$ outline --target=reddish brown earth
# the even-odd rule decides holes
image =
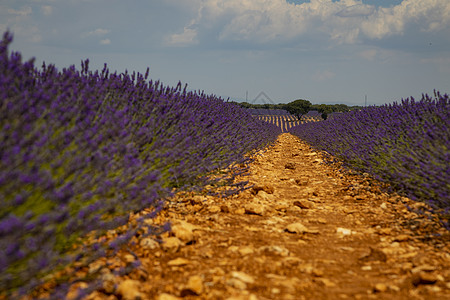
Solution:
[[[290,134],[282,134],[274,146],[260,154],[250,167],[249,182],[255,184],[253,188],[227,199],[198,195],[181,195],[170,201],[166,208],[153,222],[160,223],[171,221],[174,230],[159,237],[164,243],[155,242],[156,238],[136,239],[137,246],[131,246],[131,252],[121,254],[115,259],[118,265],[133,261],[137,255],[143,264],[139,269],[121,278],[113,277],[106,268],[102,271],[105,281],[103,289],[90,295],[86,299],[253,299],[450,299],[450,233],[441,227],[434,215],[419,215],[408,210],[406,204],[418,209],[424,205],[396,195],[382,192],[375,180],[339,170],[338,166],[323,165],[321,154],[315,152],[306,144]],[[92,264],[92,269],[101,266],[101,262]]]

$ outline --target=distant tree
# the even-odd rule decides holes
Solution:
[[[321,115],[321,117],[325,120],[327,119],[328,115],[334,112],[347,112],[353,109],[353,107],[350,107],[344,104],[313,104],[311,108],[318,111]]]
[[[293,101],[285,105],[284,108],[286,110],[290,113],[296,116],[297,116],[298,120],[300,120],[303,115],[307,113],[310,110],[311,106],[311,102],[307,100],[299,99],[294,101]]]
[[[252,108],[252,105],[250,103],[246,102],[242,102],[237,104],[244,108]]]
[[[321,105],[317,105],[315,108],[320,114],[321,112],[321,116],[323,120],[326,120],[328,116],[328,114],[333,113],[336,107],[333,105],[319,104]]]

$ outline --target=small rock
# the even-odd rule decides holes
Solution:
[[[314,207],[314,205],[311,201],[305,200],[298,200],[293,202],[294,205],[299,207],[303,209],[310,209]]]
[[[88,284],[85,282],[78,282],[76,283],[71,285],[65,298],[69,300],[78,299],[80,293],[79,292],[80,289],[84,289],[88,287]]]
[[[334,287],[337,285],[334,282],[326,278],[315,278],[314,281],[321,283],[323,286],[328,287]]]
[[[157,300],[177,300],[181,299],[177,297],[166,293],[164,293],[160,294],[157,298]]]
[[[402,234],[400,235],[398,235],[394,240],[394,241],[399,242],[407,241],[411,239],[412,238],[408,235]]]
[[[129,254],[125,254],[124,257],[124,261],[128,263],[131,263],[135,261],[135,257],[133,255]]]
[[[439,293],[443,290],[438,286],[434,285],[430,286],[427,286],[427,290],[432,293]]]
[[[239,280],[245,283],[252,284],[254,283],[254,281],[253,277],[243,272],[236,271],[232,271],[234,272],[231,272],[231,276],[234,278]]]
[[[227,281],[227,285],[228,285],[241,290],[245,290],[247,288],[247,284],[244,282],[240,280],[235,278],[232,278]]]
[[[412,278],[412,282],[414,286],[417,286],[423,284],[433,284],[437,282],[438,280],[438,276],[437,278],[436,274],[425,272],[419,272],[421,273],[414,274]]]
[[[196,204],[198,205],[193,205],[191,208],[192,211],[194,212],[198,212],[203,209],[203,206],[200,204]]]
[[[249,203],[244,206],[245,212],[245,214],[249,214],[260,215],[260,216],[264,215],[265,209],[263,205],[255,203]]]
[[[181,266],[185,265],[190,264],[190,261],[183,258],[178,258],[174,259],[168,262],[168,265],[171,266]]]
[[[263,252],[265,252],[278,255],[285,257],[287,257],[289,254],[290,253],[288,249],[284,248],[285,247],[270,245],[272,246],[264,246],[259,248],[258,251]]]
[[[134,300],[139,299],[143,296],[139,290],[139,286],[142,284],[139,281],[135,280],[128,279],[123,281],[119,284],[119,285],[117,289],[117,293],[122,296],[122,299],[127,300]]]
[[[110,274],[105,274],[101,276],[102,285],[102,289],[103,289],[105,293],[110,294],[114,293],[117,287],[117,280],[116,278],[113,274],[109,273]]]
[[[307,178],[297,178],[296,180],[295,178],[295,183],[300,186],[304,186],[308,185],[309,179]]]
[[[281,292],[281,290],[277,288],[272,288],[271,291],[272,294],[280,294]]]
[[[402,271],[407,272],[412,270],[413,268],[413,264],[409,262],[408,262],[401,264],[401,266],[400,267]]]
[[[221,207],[216,205],[212,205],[214,206],[210,206],[208,210],[211,213],[216,213],[221,212]]]
[[[143,249],[148,250],[154,250],[159,248],[160,246],[158,242],[151,238],[145,238],[141,240],[140,245]]]
[[[386,292],[388,288],[385,284],[381,283],[377,283],[374,287],[374,292],[378,292],[381,293]]]
[[[307,228],[307,227],[300,223],[293,223],[289,225],[288,225],[285,230],[286,231],[290,233],[299,233],[297,234],[310,233],[316,234],[319,232],[316,230],[311,230]]]
[[[199,296],[203,291],[203,281],[201,277],[197,275],[193,276],[191,276],[188,280],[187,286],[181,290],[180,295],[181,297],[192,296]]]
[[[341,246],[343,247],[339,247],[338,249],[343,251],[354,252],[355,250],[354,248],[345,246]]]
[[[380,206],[381,209],[387,209],[387,205],[384,201]]]
[[[239,208],[235,210],[235,214],[240,215],[242,215],[246,213],[246,212],[245,208],[241,207],[242,208]]]
[[[232,252],[236,252],[239,251],[239,247],[237,246],[230,246],[228,249],[228,251]]]
[[[90,264],[89,265],[88,274],[93,274],[100,271],[104,266],[104,263],[100,261],[95,261]]]
[[[164,239],[163,237],[162,249],[170,253],[176,253],[183,244],[177,237],[165,237]]]
[[[383,251],[370,247],[370,251],[369,254],[364,255],[359,258],[359,260],[363,262],[376,261],[386,262],[387,258],[386,254]]]
[[[278,204],[273,208],[277,211],[286,211],[287,208],[288,210],[289,206],[289,205],[282,203],[283,204]]]
[[[324,273],[322,270],[318,269],[313,269],[311,272],[312,275],[316,277],[321,277],[325,274]]]
[[[311,219],[310,222],[312,223],[327,224],[327,220],[323,218],[318,218],[316,219]]]
[[[265,201],[270,201],[274,199],[274,195],[273,194],[269,194],[262,190],[260,191],[259,191],[257,195],[256,194],[257,198],[258,198]]]
[[[390,235],[392,233],[392,229],[390,228],[381,228],[378,233],[381,234],[386,235]]]
[[[295,167],[295,163],[289,162],[288,161],[285,165],[285,169],[288,169],[295,170],[296,166]]]
[[[221,212],[228,213],[230,212],[230,210],[228,206],[226,205],[221,205],[220,208]]]
[[[423,271],[432,272],[430,271],[435,271],[437,268],[434,266],[426,264],[423,265],[419,266],[418,266],[412,269],[411,272],[413,274],[419,273]]]
[[[391,291],[398,292],[401,290],[400,287],[399,287],[395,285],[389,285],[388,287]]]
[[[338,227],[336,230],[337,233],[343,236],[349,235],[353,234],[352,230],[344,228]]]
[[[311,152],[307,154],[304,155],[307,156],[315,156],[318,154],[315,152]]]
[[[293,233],[299,233],[299,234],[303,233],[308,232],[308,228],[302,224],[300,223],[295,223],[288,225],[285,230],[288,232]]]
[[[193,229],[196,226],[183,221],[178,221],[177,223],[173,225],[171,229],[174,235],[180,240],[187,244],[188,243],[192,242],[194,240]]]
[[[239,253],[243,256],[251,254],[255,253],[254,252],[253,248],[247,246],[239,248]]]
[[[256,195],[258,192],[263,191],[267,193],[268,194],[273,194],[274,192],[274,187],[270,185],[266,184],[262,185],[260,184],[256,184],[252,189],[252,194]]]

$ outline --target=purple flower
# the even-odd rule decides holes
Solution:
[[[13,231],[21,227],[22,223],[21,220],[14,215],[11,214],[2,220],[0,222],[0,236],[9,234]]]

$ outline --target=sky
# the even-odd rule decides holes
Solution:
[[[74,65],[81,70],[81,60],[89,59],[91,70],[102,69],[105,63],[112,72],[134,71],[144,73],[149,67],[151,79],[173,86],[180,81],[192,90],[201,90],[232,101],[255,103],[286,103],[299,99],[306,99],[314,104],[381,105],[412,96],[419,100],[423,93],[432,94],[434,90],[450,94],[450,0],[444,0],[314,0],[306,1],[284,0],[21,0],[0,0],[0,32],[8,30],[15,36],[10,50],[20,52],[26,60],[35,56],[37,68],[41,66],[43,61],[60,69]]]

